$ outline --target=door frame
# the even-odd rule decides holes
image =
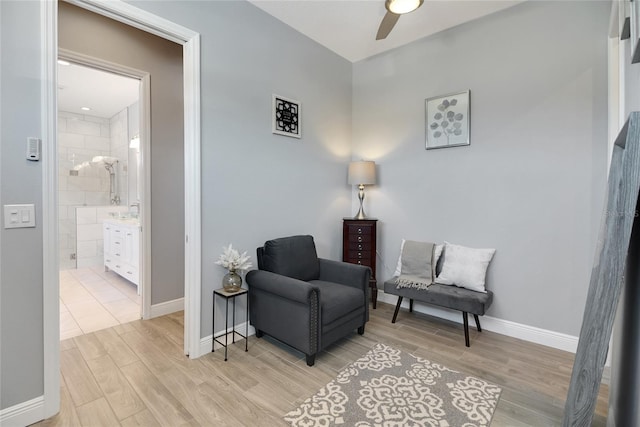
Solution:
[[[200,140],[201,136],[200,105],[200,35],[196,32],[119,0],[104,1],[98,0],[66,0],[75,5],[177,43],[183,46],[184,98],[185,231],[185,285],[184,308],[185,318],[184,353],[193,358],[199,357],[201,306],[201,181]],[[41,12],[41,45],[42,49],[41,104],[43,191],[43,300],[44,388],[43,417],[47,418],[57,413],[60,406],[59,312],[58,235],[57,184],[57,105],[58,9],[56,0],[40,0]]]
[[[150,264],[151,238],[150,234],[151,226],[151,189],[150,160],[150,109],[151,105],[150,94],[150,74],[144,71],[65,49],[58,48],[58,58],[66,60],[84,66],[135,79],[140,82],[139,97],[140,126],[139,130],[141,163],[143,172],[142,181],[137,184],[141,187],[139,212],[140,216],[140,225],[142,232],[140,263],[140,287],[142,303],[140,313],[143,320],[151,318],[151,286],[150,279],[151,275]]]

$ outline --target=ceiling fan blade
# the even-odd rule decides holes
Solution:
[[[376,36],[376,40],[385,39],[389,34],[394,27],[400,16],[400,15],[388,11],[385,15],[382,20]]]

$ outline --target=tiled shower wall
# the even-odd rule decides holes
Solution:
[[[77,246],[76,217],[76,206],[101,206],[110,205],[109,188],[109,174],[102,164],[91,163],[92,158],[99,155],[116,157],[120,160],[118,164],[118,183],[122,206],[127,206],[126,188],[127,152],[121,149],[122,145],[128,148],[126,131],[127,127],[127,108],[120,113],[116,114],[111,120],[61,111],[58,115],[59,201],[59,225],[60,269],[76,268]],[[115,139],[112,135],[112,128],[115,132]],[[119,130],[124,128],[124,134]]]
[[[128,166],[129,146],[128,123],[128,108],[126,108],[112,117],[110,121],[110,148],[111,156],[121,159],[118,164],[117,182],[118,192],[120,199],[120,205],[124,206],[128,206]]]

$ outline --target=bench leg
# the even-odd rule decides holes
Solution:
[[[476,322],[477,330],[478,332],[482,332],[482,330],[480,324],[479,318],[477,314],[474,314],[475,324]]]
[[[465,343],[466,347],[470,347],[469,340],[468,318],[468,313],[466,312],[462,312],[463,316],[464,331],[465,337]]]
[[[409,306],[409,311],[410,313],[413,312],[413,304],[414,300],[412,299],[410,299]]]
[[[404,297],[400,296],[399,295],[398,300],[394,313],[392,320],[392,323],[395,323],[403,298]]]

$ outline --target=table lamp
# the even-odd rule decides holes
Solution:
[[[348,183],[352,185],[358,185],[360,206],[359,210],[354,219],[367,219],[363,209],[364,191],[364,185],[371,185],[376,183],[375,162],[373,161],[354,161],[349,163],[348,174]]]

